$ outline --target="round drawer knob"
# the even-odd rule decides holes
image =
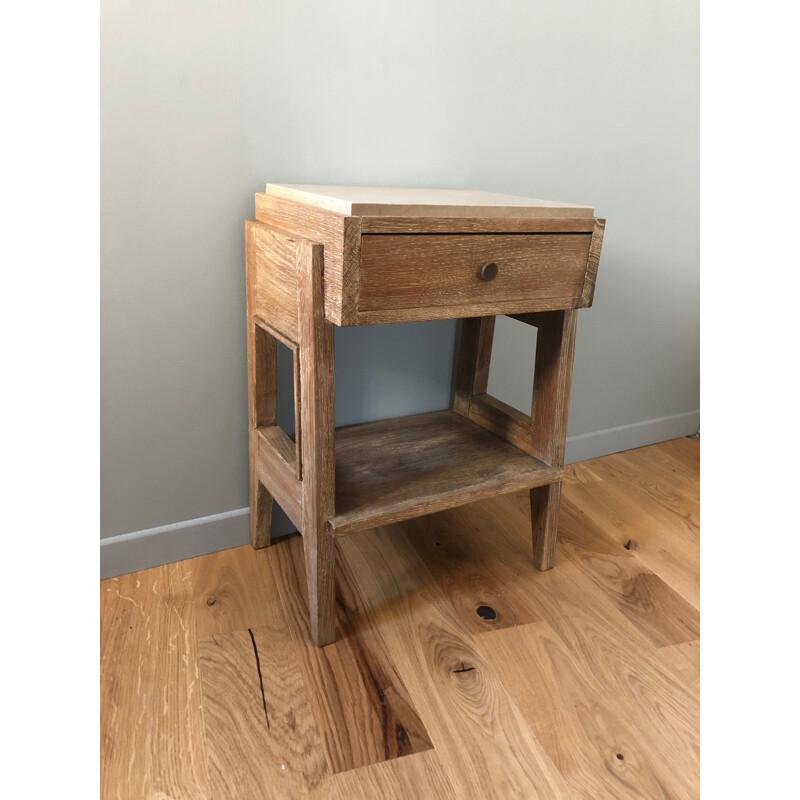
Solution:
[[[483,265],[480,271],[480,276],[482,280],[489,281],[493,280],[498,275],[498,265],[494,262],[488,262]]]

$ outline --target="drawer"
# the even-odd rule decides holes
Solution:
[[[587,272],[592,234],[574,233],[362,235],[358,299],[359,320],[362,324],[383,321],[490,315],[578,307],[581,303]]]
[[[267,229],[321,243],[324,247],[324,286],[326,319],[339,326],[547,311],[591,306],[605,221],[592,216],[592,209],[528,200],[532,206],[504,210],[513,216],[497,216],[495,207],[464,207],[469,216],[437,216],[437,205],[328,206],[326,196],[304,193],[302,203],[272,194],[256,194],[256,228],[251,230],[254,259],[261,239],[269,236]],[[270,273],[257,278],[257,298],[268,294],[273,308],[264,310],[265,318],[281,313],[294,319],[297,303],[283,302],[295,294],[288,263],[290,255],[259,259],[262,268]],[[480,275],[486,263],[497,264],[497,274],[489,281]],[[442,208],[452,215],[459,209],[450,205]],[[264,292],[277,281],[280,291]]]

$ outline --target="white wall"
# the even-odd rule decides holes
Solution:
[[[608,221],[594,307],[580,314],[570,429],[572,454],[580,456],[688,432],[698,424],[698,2],[642,3],[637,0],[520,2],[473,0],[351,1],[265,0],[115,0],[102,3],[102,536],[111,537],[243,508],[247,503],[243,219],[253,216],[253,195],[266,181],[469,188],[592,204]],[[339,331],[337,335],[337,418],[342,423],[444,407],[449,403],[454,322]],[[504,350],[523,349],[512,335]]]

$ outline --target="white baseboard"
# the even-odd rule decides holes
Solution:
[[[243,508],[205,517],[106,538],[100,540],[100,565],[101,579],[107,578],[242,545],[249,543],[249,508]],[[276,508],[272,534],[277,537],[297,530],[280,509]]]
[[[568,437],[566,451],[566,464],[611,454],[697,433],[700,425],[700,410],[663,417]]]
[[[249,543],[249,508],[243,508],[214,515],[111,537],[100,540],[101,578],[112,577]],[[696,433],[699,427],[700,411],[695,411],[569,437],[567,441],[566,462],[571,463],[610,454]],[[277,507],[272,534],[278,536],[293,532],[296,528]]]

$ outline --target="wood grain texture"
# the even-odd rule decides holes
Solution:
[[[454,406],[454,410],[503,440],[528,453],[541,457],[547,464],[563,466],[577,317],[574,311],[516,315],[519,319],[542,330],[542,337],[537,336],[536,364],[534,374],[532,413],[528,416],[486,392],[488,378],[494,318],[483,318],[479,321],[465,320],[462,324],[462,339]],[[543,571],[554,566],[561,491],[560,482],[531,487],[529,495],[531,517],[534,564]],[[492,319],[490,329],[485,319]]]
[[[274,498],[289,517],[299,528],[302,524],[302,484],[297,478],[296,455],[295,446],[284,432],[277,426],[261,428],[254,432],[257,450],[257,475],[261,484],[269,487]]]
[[[254,430],[259,426],[275,424],[277,416],[277,351],[275,339],[257,323],[255,311],[257,305],[256,290],[261,254],[256,243],[256,230],[248,227],[246,231],[246,311],[249,429],[248,437],[249,463],[250,541],[254,550],[270,545],[273,502],[271,494],[259,479],[258,466],[258,438]]]
[[[266,330],[257,323],[255,316],[251,316],[248,325],[248,334],[252,341],[252,345],[247,364],[252,372],[252,379],[248,384],[249,393],[250,423],[252,428],[277,424],[277,349],[275,340]]]
[[[470,399],[472,395],[477,362],[480,334],[483,318],[479,317],[461,319],[457,370],[453,403],[453,411],[464,416],[468,415]]]
[[[297,456],[295,444],[283,430],[278,425],[272,425],[267,427],[260,427],[257,431],[261,444],[265,447],[274,452],[274,459],[285,465],[283,468],[285,472],[294,474]]]
[[[563,467],[565,451],[577,321],[577,313],[574,309],[537,316],[536,356],[531,418],[531,453],[550,465]],[[551,569],[555,564],[556,543],[561,494],[561,484],[532,488],[529,495],[531,518],[534,564],[541,570]]]
[[[394,798],[404,800],[410,796],[423,798],[452,798],[456,796],[438,755],[433,749],[400,758],[378,762],[369,766],[332,775],[311,796],[320,800],[375,800],[379,798]]]
[[[353,275],[353,265],[358,263],[359,242],[353,242],[349,235],[347,247],[345,241],[345,216],[309,205],[289,201],[282,198],[265,194],[255,194],[256,219],[280,230],[285,236],[306,238],[324,245],[324,257],[325,309],[327,318],[336,325],[349,324],[343,317],[342,306],[344,274]]]
[[[699,441],[687,438],[565,467],[562,522],[557,568],[540,573],[530,561],[530,511],[526,492],[491,499],[339,540],[337,611],[340,640],[321,651],[310,642],[302,539],[293,536],[257,552],[246,546],[105,581],[101,585],[101,785],[103,798],[337,798],[559,798],[697,798],[699,794],[699,652],[697,640],[660,645],[683,636],[687,624],[675,595],[691,605],[697,586],[676,586],[666,579],[676,566],[696,577],[699,554],[693,522]],[[638,575],[653,575],[674,593],[650,592],[647,601],[624,587]],[[396,728],[387,720],[398,721],[413,734],[385,739]],[[647,550],[656,543],[673,561],[660,560]],[[249,629],[253,633],[262,671],[263,695]],[[484,603],[496,612],[494,620],[475,613]],[[624,547],[634,526],[641,546]],[[332,773],[330,763],[364,765]]]
[[[544,486],[532,488],[529,493],[533,551],[533,562],[539,570],[550,570],[555,565],[556,546],[562,485],[559,481]]]
[[[521,584],[513,558],[506,558],[499,543],[476,534],[474,523],[474,505],[468,505],[408,521],[401,526],[409,542],[452,604],[464,628],[474,634],[527,624],[541,620],[529,598],[529,590]]]
[[[248,224],[248,251],[258,252],[258,240],[269,231],[285,237],[301,237],[324,244],[325,274],[325,306],[327,319],[337,325],[370,325],[416,319],[437,319],[572,308],[586,302],[590,284],[585,278],[591,238],[599,257],[599,241],[594,217],[589,208],[527,199],[512,213],[490,204],[486,209],[474,204],[452,209],[452,216],[442,216],[447,206],[419,206],[405,208],[401,216],[386,216],[393,206],[380,207],[377,216],[334,210],[341,204],[324,202],[318,195],[268,189],[268,193],[256,194],[256,222]],[[459,292],[468,291],[469,299],[453,297],[449,310],[441,299],[431,303],[413,276],[402,304],[375,306],[369,294],[375,287],[364,283],[363,244],[399,234],[405,240],[425,238],[413,234],[427,234],[433,249],[426,257],[435,264],[448,254],[449,246],[437,245],[431,236],[460,235],[463,250],[483,249],[492,241],[508,243],[499,250],[517,259],[496,278],[491,302],[483,302],[470,282],[459,281]],[[519,268],[519,251],[541,248],[549,252],[549,272],[560,262],[572,262],[572,252],[580,241],[584,242],[580,275],[570,282],[567,272],[557,270],[549,292],[536,277]],[[277,307],[283,318],[275,323],[292,338],[290,324],[295,310],[287,303],[292,293],[286,291],[293,274],[285,272],[283,258],[264,275],[258,293],[261,302]],[[541,242],[523,247],[518,240],[538,238],[554,237],[566,244],[566,252]],[[438,294],[451,293],[452,286],[443,286]],[[387,263],[383,253],[373,264]],[[370,209],[347,203],[346,208]],[[499,309],[496,295],[505,297]],[[420,216],[407,216],[415,209]],[[360,299],[366,290],[366,305]],[[422,253],[426,242],[418,242]],[[596,271],[596,260],[588,266]],[[272,320],[271,311],[262,316]],[[564,293],[556,291],[563,283]]]
[[[279,451],[282,459],[293,466],[297,480],[302,478],[302,435],[298,346],[296,342],[288,338],[258,316],[253,316],[256,331],[255,344],[257,360],[257,368],[252,378],[248,373],[248,387],[250,394],[255,394],[254,401],[267,403],[266,409],[267,413],[258,414],[250,424],[262,429],[262,438],[267,430],[277,426],[277,342],[281,343],[291,352],[293,365],[293,381],[295,432],[293,445],[287,435],[278,436],[279,430],[269,437],[269,443]],[[263,357],[260,353],[266,354],[268,367],[258,370],[258,359]],[[293,456],[288,452],[293,446],[294,450]]]
[[[398,521],[501,493],[560,481],[574,341],[574,315],[549,313],[537,323],[544,331],[537,343],[536,404],[530,420],[486,396],[495,313],[540,313],[577,306],[584,290],[589,249],[597,233],[549,233],[363,234],[362,215],[457,217],[539,217],[550,221],[561,216],[589,219],[586,209],[566,211],[563,204],[509,198],[479,201],[462,193],[463,207],[456,213],[440,193],[373,190],[322,191],[320,187],[271,186],[256,201],[258,222],[248,222],[250,320],[260,320],[294,344],[296,428],[294,482],[287,473],[286,440],[270,441],[264,431],[277,432],[273,425],[256,425],[259,433],[251,439],[251,536],[254,548],[269,543],[269,516],[274,495],[304,534],[313,640],[321,645],[333,642],[334,548],[325,532],[340,534]],[[407,434],[381,427],[339,437],[347,454],[335,459],[333,337],[331,325],[386,321],[361,316],[372,313],[406,320],[458,315],[461,306],[468,315],[482,314],[471,342],[472,324],[465,323],[466,336],[454,416],[467,414],[477,425],[438,431],[432,439],[412,441]],[[534,556],[541,569],[553,566],[560,486],[532,493]],[[389,458],[366,457],[367,451],[395,447]],[[255,370],[250,381],[254,403],[261,403]],[[438,207],[435,213],[416,207],[410,196]],[[291,288],[298,302],[289,315]],[[523,209],[510,215],[506,205]],[[294,330],[284,317],[288,315],[296,322]],[[533,457],[525,461],[519,447]],[[419,428],[416,435],[434,432]]]
[[[568,646],[574,657],[598,682],[600,689],[628,720],[635,720],[635,730],[667,764],[682,766],[673,773],[674,796],[696,796],[699,764],[698,695],[646,636],[621,613],[616,603],[570,559],[561,557],[555,569],[540,574],[528,566],[526,573],[537,576],[530,586],[530,599],[537,615],[549,625]],[[507,498],[496,498],[471,507],[470,527],[462,527],[462,534],[470,537],[471,543],[480,537],[490,544],[479,556],[482,563],[500,557],[521,575],[525,575],[529,549],[524,536],[527,520],[524,496],[514,496],[514,503]],[[568,498],[576,483],[564,489]],[[676,513],[671,525],[681,522]],[[655,617],[660,611],[653,607],[651,611]]]
[[[206,728],[208,732],[209,780],[214,798],[252,798],[307,797],[307,774],[324,775],[324,762],[314,721],[307,706],[306,693],[299,691],[302,681],[295,661],[275,657],[286,650],[273,628],[234,632],[201,640],[199,644]]]
[[[358,217],[345,217],[343,221],[342,274],[341,320],[339,324],[354,324],[357,320],[360,291],[361,273],[360,265],[361,259],[362,227],[362,219]],[[326,303],[330,303],[327,299],[328,290],[326,288]]]
[[[504,440],[530,454],[532,446],[532,424],[531,417],[491,395],[485,394],[479,394],[470,398],[468,414],[469,419]]]
[[[696,476],[700,466],[700,439],[698,435],[683,437],[664,443],[665,448],[656,450],[647,450],[648,454],[665,462],[672,460],[673,466],[682,466],[687,469],[690,476]]]
[[[240,800],[261,798],[304,797],[326,778],[327,772],[320,736],[295,650],[294,639],[284,613],[276,585],[269,578],[269,564],[278,558],[274,550],[260,552],[243,564],[237,548],[206,558],[197,560],[196,605],[205,725],[209,760],[209,779],[213,797]]]
[[[549,571],[547,575],[559,573],[550,593],[537,594],[538,610],[565,643],[585,670],[591,670],[601,689],[626,718],[636,720],[636,729],[641,741],[654,750],[666,765],[682,764],[682,768],[671,772],[675,796],[695,796],[699,771],[699,737],[696,715],[698,697],[671,665],[665,662],[647,640],[598,593],[594,592],[571,563],[565,569]],[[582,591],[584,605],[579,608],[575,603],[577,587]]]
[[[474,303],[494,307],[497,313],[504,313],[507,306],[524,301],[528,310],[535,310],[539,301],[551,301],[557,298],[569,298],[568,308],[578,305],[583,288],[591,237],[585,234],[504,235],[490,234],[480,236],[451,234],[399,235],[363,235],[361,250],[361,279],[358,309],[363,312],[409,309]],[[497,262],[499,269],[497,276],[489,281],[481,279],[480,269],[486,262]]]
[[[533,429],[532,453],[546,463],[556,466],[563,466],[566,439],[577,321],[577,312],[573,309],[542,316],[537,333],[532,411]]]
[[[605,227],[605,219],[596,218],[589,251],[585,281],[581,298],[580,307],[590,307],[593,302],[595,288],[604,233]]]
[[[595,225],[595,218],[529,218],[509,217],[505,218],[489,217],[461,217],[443,218],[427,217],[423,218],[411,217],[364,216],[359,218],[361,222],[361,230],[363,234],[400,234],[445,233],[477,234],[488,233],[593,233]]]
[[[540,298],[533,301],[529,298],[502,302],[502,307],[496,302],[482,302],[478,300],[467,302],[459,302],[455,300],[449,305],[424,305],[413,308],[394,308],[378,310],[359,311],[356,319],[347,322],[348,325],[366,325],[383,324],[412,321],[461,318],[503,315],[511,315],[524,312],[542,312],[563,310],[571,308],[576,304],[573,296],[550,298]]]
[[[120,576],[101,582],[101,663],[100,668],[101,796],[105,799],[177,798],[188,800],[211,797],[208,788],[207,760],[194,615],[192,575],[185,561],[153,570]]]
[[[480,499],[558,480],[562,470],[548,466],[480,428],[454,412],[444,411],[365,424],[338,429],[336,443],[336,513],[328,526],[337,535],[402,520]]]
[[[582,484],[574,492],[587,518],[607,530],[612,530],[620,546],[627,544],[639,559],[696,609],[699,609],[699,532],[691,511],[692,505],[684,501],[678,508],[685,509],[677,520],[674,509],[666,508],[660,496],[654,496],[644,488],[617,480],[604,480],[603,482]]]
[[[612,531],[619,547],[625,546],[692,606],[699,608],[699,439],[686,437],[677,440],[584,462],[585,468],[601,481],[586,482],[577,488],[576,494],[586,518],[607,531]],[[687,457],[693,468],[682,460]]]
[[[295,476],[298,480],[302,480],[302,413],[301,382],[300,361],[297,347],[292,348],[293,372],[294,425],[295,424],[294,442],[295,448]]]
[[[691,688],[694,694],[699,697],[700,693],[700,640],[690,641],[661,648],[659,652],[671,665],[675,673],[679,675],[686,686]]]
[[[628,484],[632,489],[645,492],[648,498],[657,502],[668,511],[679,505],[685,509],[687,522],[696,530],[699,525],[699,482],[697,478],[698,466],[686,467],[675,458],[665,455],[671,442],[664,442],[657,452],[648,447],[637,449],[635,453],[621,452],[599,459],[582,462],[581,467],[586,474],[592,476],[594,481],[607,480]],[[687,500],[691,500],[691,505],[686,505]],[[644,461],[646,469],[641,468]]]
[[[699,698],[694,688],[688,684],[644,634],[623,615],[616,604],[570,559],[561,559],[555,569],[542,574],[531,597],[538,613],[568,645],[573,653],[592,673],[609,696],[630,719],[636,719],[636,728],[668,762],[683,765],[675,780],[696,788],[699,765],[699,738],[697,716]],[[525,519],[521,499],[517,506],[498,499],[483,503],[476,515],[475,525],[481,529],[490,519],[496,536],[517,536],[521,523],[514,524],[514,519]],[[515,540],[514,548],[525,552],[521,542]],[[679,515],[675,515],[672,524],[679,523]],[[573,492],[576,484],[571,484],[568,492]]]
[[[246,220],[246,263],[251,289],[251,299],[250,314],[264,319],[284,336],[293,341],[297,341],[297,293],[296,244],[291,237],[262,222]]]
[[[687,437],[664,443],[663,451],[645,448],[638,452],[636,459],[625,453],[616,454],[613,464],[603,463],[602,468],[623,470],[633,484],[649,490],[655,487],[664,492],[662,505],[670,506],[672,493],[676,492],[693,499],[692,514],[689,518],[696,529],[699,524],[699,512],[700,489],[697,475],[699,468],[699,446],[697,450],[696,460],[692,461],[691,453],[686,452],[680,445],[692,445],[692,438]],[[646,472],[637,471],[638,458],[645,459],[648,468]]]
[[[274,625],[276,604],[274,590],[267,578],[271,556],[268,549],[252,551],[252,557],[244,557],[242,551],[246,548],[232,548],[207,555],[190,561],[193,589],[194,617],[198,640],[230,633]]]
[[[259,477],[260,473],[259,456],[259,438],[256,431],[250,430],[248,442],[249,454],[249,491],[250,513],[249,524],[251,545],[255,550],[269,546],[271,542],[271,530],[273,507],[273,497]]]
[[[628,798],[642,800],[689,798],[693,796],[675,785],[671,765],[665,762],[627,723],[625,717],[607,697],[590,672],[571,655],[570,650],[545,621],[479,639],[478,643],[482,653],[497,671],[524,715],[536,732],[539,741],[562,775],[568,780],[573,800],[595,800],[599,797]]]
[[[300,314],[299,356],[300,362],[303,479],[301,483],[302,495],[302,529],[305,548],[312,638],[319,647],[332,642],[335,634],[334,601],[334,580],[335,546],[326,531],[327,522],[334,514],[335,488],[335,421],[334,334],[332,324],[326,320],[324,306],[324,254],[322,245],[305,241],[297,244],[298,283]]]
[[[464,416],[468,416],[470,401],[474,394],[486,392],[495,324],[495,317],[475,317],[462,320],[458,367],[453,410]]]
[[[340,540],[343,564],[364,566],[358,572],[362,613],[372,626],[379,626],[401,669],[410,693],[429,732],[436,751],[441,757],[456,797],[483,797],[569,798],[569,792],[499,680],[495,670],[480,653],[473,637],[463,629],[453,608],[397,525]],[[367,564],[370,572],[362,574]]]
[[[330,773],[334,774],[429,749],[433,746],[382,639],[361,624],[355,611],[357,589],[350,574],[339,574],[339,640],[325,648],[315,647],[308,635],[308,609],[302,541],[297,537],[289,537],[276,552],[276,557],[271,563],[270,579],[278,589],[287,616],[295,632],[295,648],[321,734],[322,746]]]
[[[482,317],[479,333],[474,375],[471,394],[476,395],[484,394],[487,390],[488,385],[490,365],[494,336],[496,317]]]
[[[562,502],[559,520],[559,539],[562,551],[581,568],[617,607],[626,618],[658,648],[699,639],[699,612],[633,554],[630,540],[623,542],[607,535],[602,527],[593,522],[573,501]]]

